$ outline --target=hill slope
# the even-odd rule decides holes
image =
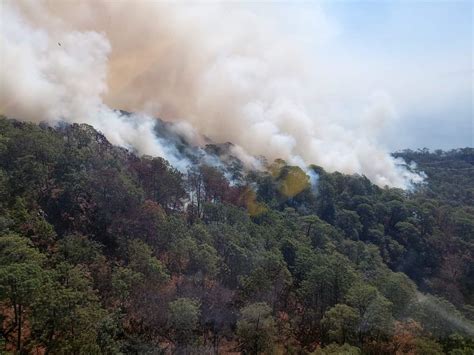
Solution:
[[[342,353],[393,354],[398,353],[467,354],[473,351],[474,287],[473,247],[474,213],[471,199],[473,183],[471,171],[474,157],[473,149],[431,154],[427,151],[398,153],[409,160],[415,160],[428,175],[428,184],[413,193],[377,187],[364,177],[325,172],[321,167],[311,167],[320,179],[314,186],[300,168],[289,166],[283,161],[275,161],[264,171],[247,171],[235,156],[224,168],[199,159],[185,175],[160,158],[140,157],[122,148],[112,146],[103,136],[88,125],[67,125],[55,129],[0,118],[0,294],[3,342],[7,351],[66,353],[142,354],[176,351],[180,353],[224,353],[235,351],[258,353],[278,350],[287,353]],[[226,156],[228,146],[209,145],[206,150],[212,157]]]

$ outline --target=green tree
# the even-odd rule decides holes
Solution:
[[[440,355],[445,354],[443,350],[442,346],[435,341],[431,339],[425,338],[419,338],[414,341],[416,349],[416,354],[423,355]]]
[[[365,237],[370,228],[375,224],[376,220],[375,212],[373,208],[370,204],[364,203],[362,203],[357,206],[356,210],[359,217],[359,219],[362,225],[362,233]]]
[[[174,341],[177,348],[185,347],[192,344],[196,341],[197,335],[196,333],[199,325],[200,309],[200,303],[196,300],[185,298],[178,298],[178,299],[169,303],[169,311],[168,324],[171,331],[173,341]]]
[[[332,185],[324,179],[321,179],[318,187],[319,197],[318,195],[317,209],[318,215],[325,221],[331,224],[334,222],[335,218],[336,211],[335,202],[335,191]]]
[[[291,275],[287,268],[282,256],[278,251],[273,252],[266,252],[260,256],[256,266],[252,272],[246,276],[242,276],[240,280],[241,286],[242,294],[247,301],[255,302],[257,301],[266,302],[274,308],[278,300],[281,299],[282,294],[288,288],[291,283]]]
[[[299,291],[300,298],[305,305],[315,311],[319,321],[328,308],[342,301],[346,293],[356,278],[356,274],[346,258],[335,253],[328,255],[320,254],[311,260],[310,269],[301,283]]]
[[[446,338],[452,334],[457,333],[461,335],[472,336],[473,322],[467,319],[457,310],[455,306],[445,299],[431,295],[419,294],[417,296],[417,301],[412,304],[409,310],[413,318],[421,323],[426,331],[428,331],[436,337],[442,338]]]
[[[52,353],[100,353],[100,348],[97,336],[103,320],[106,316],[106,312],[101,306],[97,296],[92,288],[91,282],[83,270],[66,263],[61,263],[50,274],[50,278],[41,288],[41,293],[35,303],[31,318],[31,331],[36,343]]]
[[[142,273],[147,280],[155,284],[161,284],[169,278],[165,268],[159,260],[155,257],[153,255],[152,249],[145,243],[139,240],[132,240],[128,246],[128,252],[129,266],[133,271]]]
[[[407,312],[409,305],[416,299],[416,286],[404,273],[394,273],[390,272],[384,277],[377,281],[378,288],[381,292],[392,304],[393,312],[395,316],[401,316]]]
[[[336,217],[336,223],[337,227],[341,229],[347,237],[354,240],[358,240],[361,231],[363,226],[359,220],[359,216],[356,212],[347,210],[342,210],[337,212]]]
[[[135,271],[128,267],[118,267],[113,270],[111,278],[112,293],[114,298],[118,300],[123,307],[130,301],[130,295],[132,291],[143,284],[144,278],[143,274]]]
[[[190,262],[188,266],[188,270],[193,273],[197,274],[202,280],[204,282],[206,278],[214,278],[217,274],[219,270],[219,263],[220,259],[215,248],[210,245],[205,243],[199,245],[191,251]]]
[[[31,209],[27,207],[27,201],[23,198],[16,198],[11,210],[9,214],[13,223],[10,229],[23,236],[27,237],[32,241],[34,246],[39,248],[43,252],[53,247],[54,242],[56,235],[52,225],[46,221],[41,210]]]
[[[102,251],[101,253],[102,246],[97,242],[89,240],[87,237],[79,235],[69,235],[58,241],[57,252],[58,250],[57,257],[59,261],[64,261],[74,265],[90,265],[94,263],[101,262],[103,258]]]
[[[258,354],[269,351],[273,348],[273,342],[275,338],[275,334],[276,330],[275,326],[275,322],[271,313],[271,308],[265,303],[254,303],[241,309],[241,315],[237,323],[237,335],[239,338],[241,351],[246,354]]]
[[[31,312],[37,299],[41,294],[40,287],[45,281],[47,277],[43,268],[44,256],[31,246],[28,239],[15,235],[5,235],[0,237],[0,299],[10,311],[2,323],[2,333],[6,340],[14,345],[17,352],[22,352],[23,340],[24,334],[23,329],[29,313]]]
[[[344,304],[338,304],[326,312],[322,320],[322,323],[327,331],[329,341],[334,341],[340,344],[342,344],[356,340],[357,331],[360,320],[357,311],[351,307]]]
[[[366,337],[378,339],[390,334],[392,330],[394,321],[392,317],[391,310],[392,303],[380,294],[374,286],[361,283],[357,283],[349,290],[346,299],[347,304],[351,306],[357,310],[360,321],[358,329],[359,329],[359,341],[362,345],[365,336]]]
[[[180,199],[186,196],[185,192],[182,174],[174,168],[165,160],[159,157],[150,157],[146,156],[139,160],[133,165],[138,174],[138,177],[144,190],[147,199],[149,199],[158,203],[168,211],[172,211],[180,206]]]
[[[357,347],[352,346],[348,344],[338,345],[340,344],[331,344],[323,348],[319,348],[314,352],[310,354],[315,355],[359,355],[361,354],[361,350]]]
[[[420,233],[418,229],[412,223],[408,222],[398,222],[395,226],[396,232],[396,236],[399,242],[403,245],[413,247],[418,247],[420,243]]]

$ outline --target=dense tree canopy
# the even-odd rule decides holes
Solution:
[[[1,344],[6,352],[66,354],[150,354],[169,352],[192,354],[239,352],[245,353],[360,354],[470,354],[474,353],[474,150],[468,148],[448,152],[404,151],[396,155],[415,162],[427,175],[426,182],[410,191],[376,187],[364,176],[329,173],[316,166],[309,167],[320,177],[314,187],[303,170],[278,159],[264,171],[247,171],[235,157],[219,165],[196,164],[186,172],[178,171],[162,158],[142,156],[114,146],[90,126],[75,124],[52,128],[0,118],[0,284]],[[217,154],[226,146],[208,145],[207,154]]]

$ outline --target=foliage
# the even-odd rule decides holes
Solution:
[[[192,344],[195,340],[195,336],[194,332],[197,330],[199,323],[200,309],[200,305],[198,301],[186,298],[178,298],[177,300],[173,301],[169,304],[169,325],[171,329],[173,339],[179,346]]]
[[[111,145],[102,134],[86,124],[60,125],[54,128],[0,118],[0,345],[9,353],[108,354],[131,353],[223,353],[240,350],[251,354],[275,352],[329,354],[472,353],[474,292],[474,173],[474,150],[467,148],[448,152],[404,151],[395,155],[416,163],[427,175],[426,183],[407,191],[374,186],[365,176],[330,173],[315,165],[308,167],[319,176],[317,186],[311,186],[305,171],[278,159],[263,171],[247,171],[242,162],[226,153],[227,145],[208,145],[205,152],[223,156],[222,165],[194,165],[186,174],[177,170],[162,158],[143,156]],[[183,143],[182,150],[193,150]]]
[[[264,352],[269,352],[272,348],[275,335],[275,322],[272,316],[270,307],[264,303],[255,303],[244,307],[241,311],[241,316],[237,323],[237,335],[240,340],[240,347],[244,354],[256,354]]]

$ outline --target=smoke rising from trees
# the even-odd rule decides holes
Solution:
[[[394,159],[378,142],[382,125],[396,117],[396,109],[389,96],[379,92],[369,98],[366,109],[352,119],[331,114],[330,104],[312,68],[314,60],[301,42],[281,34],[277,23],[255,11],[240,5],[174,5],[155,2],[50,2],[2,2],[1,41],[1,78],[0,103],[1,113],[18,119],[53,122],[64,121],[89,123],[104,133],[112,143],[136,149],[139,153],[162,156],[174,164],[180,165],[180,155],[155,137],[153,116],[177,123],[175,128],[197,145],[204,136],[218,142],[234,142],[240,159],[255,164],[251,155],[262,155],[270,159],[283,158],[291,164],[302,166],[317,164],[330,171],[364,174],[376,184],[405,188],[423,179],[400,160]],[[130,116],[122,114],[117,108],[139,113]]]

